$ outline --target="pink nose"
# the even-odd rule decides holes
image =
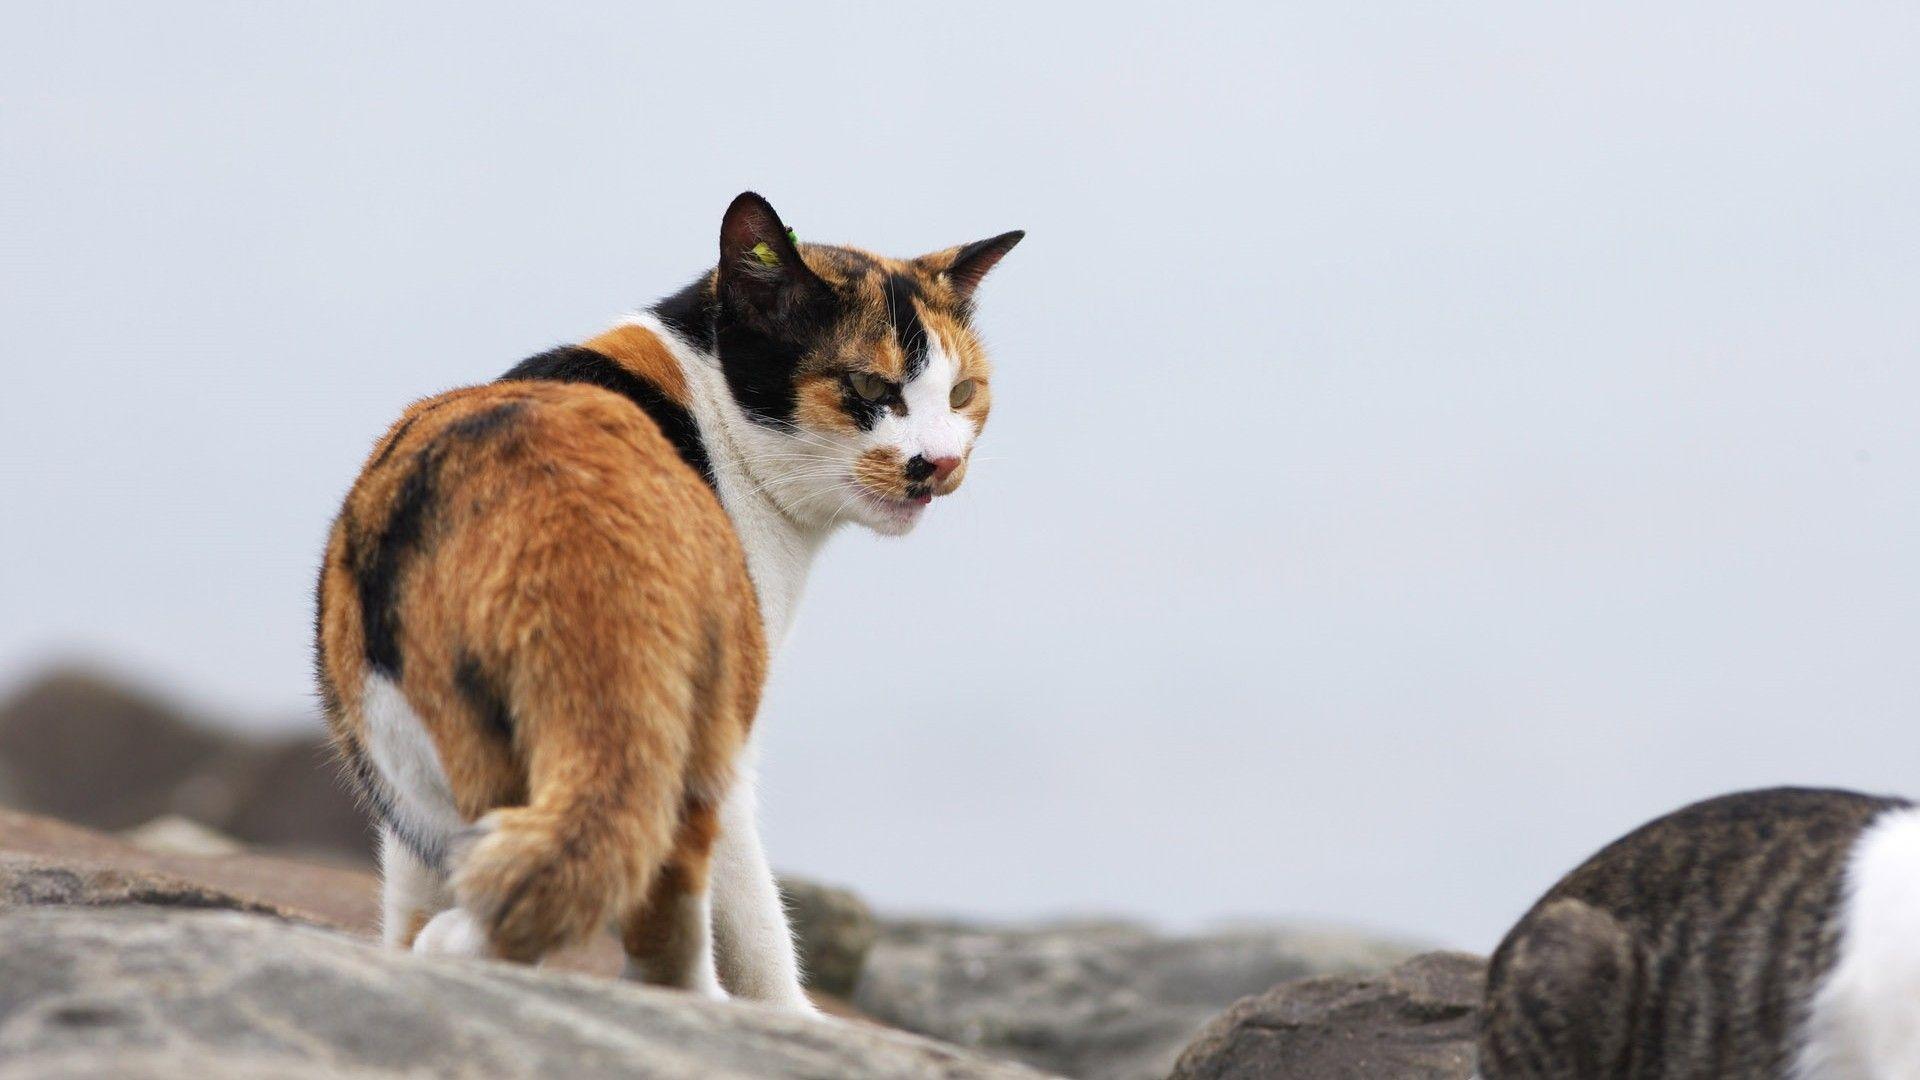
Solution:
[[[933,467],[932,478],[935,483],[946,480],[962,463],[961,457],[949,457],[930,458],[930,463]]]

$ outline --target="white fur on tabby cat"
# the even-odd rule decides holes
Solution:
[[[1920,1080],[1920,807],[1885,812],[1859,835],[1849,860],[1840,915],[1841,937],[1838,958],[1811,1000],[1805,1031],[1806,1041],[1793,1070],[1794,1080]]]

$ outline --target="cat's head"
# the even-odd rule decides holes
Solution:
[[[791,517],[821,526],[851,519],[890,536],[910,531],[932,499],[957,490],[991,406],[990,366],[971,324],[973,294],[984,276],[1025,234],[1016,231],[903,261],[827,244],[799,243],[766,200],[749,191],[732,202],[721,225],[719,266],[711,279],[712,344],[735,400],[749,419],[743,438],[746,463],[757,481]]]

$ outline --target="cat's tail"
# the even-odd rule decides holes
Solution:
[[[457,904],[479,922],[494,956],[527,963],[590,938],[640,902],[671,852],[682,800],[688,747],[681,712],[655,694],[551,694],[530,711],[516,713],[528,766],[530,802],[525,806],[492,811],[480,820],[453,853],[452,880]]]

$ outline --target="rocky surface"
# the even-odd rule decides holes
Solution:
[[[0,809],[0,902],[94,904],[167,902],[154,897],[178,894],[180,904],[264,911],[373,938],[379,931],[378,878],[371,872],[248,851],[228,839],[177,819],[161,819],[117,837],[39,816]],[[828,996],[818,999],[822,1007],[841,1013],[875,934],[875,919],[864,903],[847,890],[789,876],[781,884],[792,908],[796,940],[813,988]],[[622,970],[623,957],[611,936],[548,962],[557,968],[610,977]],[[197,892],[206,898],[197,903],[187,898]]]
[[[335,927],[370,936],[378,924],[377,882],[369,873],[254,853],[199,855],[147,850],[125,840],[47,818],[0,809],[0,853],[33,857],[41,867],[64,869],[92,881],[91,875],[110,872],[135,882],[152,879],[156,887],[173,887],[168,882],[181,882],[234,898],[234,905],[270,909],[307,922]]]
[[[53,1077],[185,1078],[458,1077],[680,1078],[707,1080],[783,1077],[985,1080],[1034,1076],[1029,1071],[911,1036],[853,1022],[805,1020],[749,1005],[706,1001],[687,994],[480,961],[429,959],[376,949],[343,934],[236,911],[191,911],[135,905],[110,909],[20,906],[0,915],[0,1080]]]
[[[55,905],[85,907],[139,904],[194,908],[220,908],[299,919],[299,914],[170,875],[151,872],[130,872],[104,866],[71,863],[28,855],[0,852],[0,908]]]
[[[1069,1076],[1118,1080],[1165,1077],[1181,1050],[1210,1019],[1237,999],[1302,976],[1379,971],[1412,954],[1408,947],[1340,932],[1274,928],[1233,930],[1200,936],[1170,937],[1124,923],[1084,923],[1001,929],[924,922],[884,925],[854,997],[858,1008],[883,1022]]]
[[[1473,1074],[1475,1023],[1484,985],[1485,961],[1460,953],[1428,953],[1373,978],[1333,977],[1290,982],[1239,1002],[1213,1022],[1180,1056],[1172,1080],[1465,1080]]]

